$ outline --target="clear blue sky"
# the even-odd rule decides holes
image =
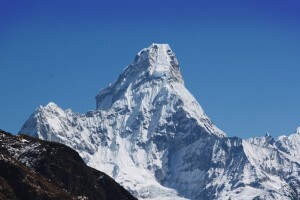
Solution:
[[[27,1],[1,0],[0,5],[0,93],[0,128],[11,132],[16,133],[35,108],[53,101],[65,109],[70,108],[74,111],[84,113],[95,108],[95,96],[101,88],[116,80],[122,69],[130,63],[139,50],[153,43],[169,43],[179,60],[186,87],[191,91],[215,124],[230,136],[246,137],[264,135],[267,130],[273,136],[292,133],[300,123],[300,0],[278,0],[178,1],[81,1],[47,0]]]

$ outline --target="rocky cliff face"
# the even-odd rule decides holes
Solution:
[[[299,133],[288,137],[282,137],[278,140],[273,139],[269,136],[244,140],[237,138],[227,138],[225,134],[212,123],[196,100],[185,87],[176,56],[167,44],[154,44],[149,47],[140,51],[131,64],[125,69],[116,82],[99,92],[96,98],[96,110],[83,114],[74,113],[70,110],[63,110],[55,104],[51,103],[36,110],[25,123],[20,132],[45,140],[60,142],[69,146],[77,151],[88,165],[109,174],[136,196],[142,199],[254,199],[270,199],[283,198],[290,199],[300,194],[298,189],[299,183],[299,150]]]
[[[26,200],[41,199],[68,199],[72,200],[76,199],[80,200],[113,199],[118,199],[123,200],[128,199],[135,199],[129,192],[119,185],[111,178],[105,174],[87,166],[77,152],[66,146],[61,144],[43,141],[23,135],[19,136],[15,136],[0,130],[0,199],[22,199]]]

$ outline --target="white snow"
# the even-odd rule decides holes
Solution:
[[[207,116],[192,94],[185,88],[175,55],[167,44],[153,44],[138,53],[137,57],[123,72],[117,81],[99,92],[96,98],[96,110],[83,114],[74,113],[69,109],[64,111],[53,102],[44,107],[40,107],[27,121],[22,128],[21,132],[46,140],[56,141],[67,145],[76,150],[88,165],[108,174],[132,193],[140,199],[197,199],[206,192],[216,195],[216,199],[252,199],[258,196],[264,199],[283,199],[290,189],[288,183],[288,178],[298,177],[300,154],[300,128],[295,134],[285,137],[280,137],[276,142],[270,135],[260,138],[252,138],[248,140],[244,140],[233,138],[226,138],[226,134],[215,126]]]

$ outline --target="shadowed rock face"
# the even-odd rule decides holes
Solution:
[[[125,200],[136,199],[131,194],[118,184],[111,178],[105,174],[87,166],[77,152],[66,146],[61,144],[48,142],[35,139],[25,135],[15,136],[0,130],[0,199],[79,199],[120,199]]]

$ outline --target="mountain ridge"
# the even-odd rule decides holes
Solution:
[[[26,135],[21,135],[15,136],[0,129],[0,187],[0,199],[53,199],[87,200],[98,199],[129,199],[135,199],[130,193],[120,186],[111,178],[105,174],[85,165],[82,159],[77,152],[62,144],[58,143],[53,143],[36,139]]]
[[[300,139],[296,135],[288,137],[282,137],[276,141],[269,136],[245,140],[235,137],[226,137],[225,133],[216,127],[207,116],[200,105],[185,87],[184,82],[179,69],[179,65],[175,55],[168,45],[153,44],[138,53],[133,62],[122,72],[117,81],[99,92],[96,97],[96,110],[82,114],[74,113],[70,110],[64,111],[52,103],[48,106],[39,108],[25,123],[20,132],[43,139],[64,143],[77,151],[88,165],[105,172],[112,176],[122,185],[140,199],[269,199],[287,199],[296,198],[300,193],[296,186],[300,186],[299,173],[300,169],[299,150]],[[294,170],[287,170],[290,166]],[[257,151],[263,154],[257,155]]]

